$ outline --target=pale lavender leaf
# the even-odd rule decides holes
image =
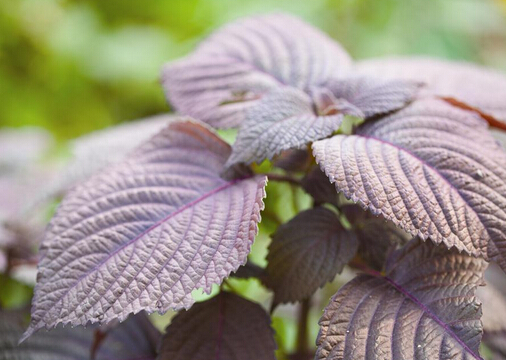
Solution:
[[[444,242],[449,248],[453,246],[470,254],[495,260],[506,270],[506,165],[506,154],[502,148],[488,132],[486,122],[473,113],[452,106],[441,100],[426,99],[418,101],[394,114],[377,121],[368,122],[357,129],[357,135],[347,136],[340,135],[313,143],[313,150],[317,161],[338,190],[348,198],[371,210],[373,214],[382,216],[413,235],[431,239],[436,243]]]
[[[359,116],[368,118],[374,116],[390,112],[401,108],[414,99],[421,87],[421,83],[413,81],[399,80],[379,80],[374,77],[354,77],[339,79],[331,78],[323,86],[331,91],[336,99],[345,99],[351,106],[355,107],[360,111],[355,113]]]
[[[51,332],[40,332],[18,346],[18,341],[24,330],[28,319],[28,314],[17,312],[0,312],[0,360],[43,360],[47,359],[56,360],[90,360],[90,352],[94,339],[94,332],[100,328],[96,326],[91,326],[85,329],[70,329],[59,326]],[[114,327],[110,330],[101,345],[97,350],[95,360],[106,360],[115,359],[119,360],[154,359],[156,355],[156,346],[161,336],[160,332],[154,328],[145,314],[141,313]]]
[[[48,328],[60,323],[76,325],[125,319],[128,315],[142,310],[164,312],[170,308],[188,308],[193,304],[192,291],[198,289],[210,292],[213,284],[218,284],[245,262],[256,233],[265,192],[266,177],[259,176],[227,181],[218,176],[230,152],[230,147],[205,126],[192,120],[175,121],[132,153],[126,161],[111,167],[93,177],[69,193],[60,206],[50,224],[41,248],[38,277],[32,308],[32,322],[24,338],[43,326]]]
[[[421,57],[399,58],[386,58],[365,60],[356,63],[354,70],[360,75],[379,77],[385,79],[393,79],[421,81],[427,84],[423,93],[439,96],[445,98],[453,98],[485,114],[492,125],[504,128],[506,127],[506,74],[468,63]]]
[[[158,360],[206,360],[210,359],[231,360],[275,360],[275,353],[276,345],[273,337],[274,333],[270,325],[271,321],[269,316],[261,306],[232,293],[223,292],[209,300],[196,304],[188,311],[180,312],[168,326],[160,348]]]
[[[379,272],[372,275],[360,275],[340,289],[331,300],[320,320],[320,331],[317,341],[318,348],[316,358],[329,360],[340,359],[368,360],[379,359],[411,359],[415,360],[438,359],[481,359],[478,351],[482,334],[480,303],[474,295],[477,287],[483,283],[483,273],[486,267],[485,260],[470,257],[453,249],[449,251],[446,248],[415,239],[403,248],[393,253],[388,264],[385,278]]]
[[[267,258],[268,264],[266,268],[266,275],[264,281],[268,287],[274,291],[274,305],[281,303],[301,301],[313,294],[317,289],[333,279],[355,255],[358,244],[353,233],[344,229],[335,213],[323,207],[317,207],[300,213],[287,223],[280,226],[272,237]]]
[[[232,155],[228,160],[226,166],[231,166],[238,163],[250,164],[254,162],[259,163],[265,159],[271,159],[284,150],[295,148],[300,148],[315,140],[323,138],[331,134],[338,129],[343,119],[343,115],[339,113],[328,115],[315,115],[311,98],[305,93],[297,89],[284,87],[274,90],[261,99],[255,107],[250,108],[246,113],[245,119],[241,126],[236,140],[232,148]]]
[[[95,131],[73,140],[70,143],[71,158],[62,170],[58,180],[52,183],[46,190],[44,195],[48,196],[52,196],[66,192],[72,187],[90,177],[98,171],[110,165],[123,160],[126,156],[143,142],[147,140],[153,136],[168,125],[170,121],[176,119],[176,115],[158,115],[146,118],[124,123],[101,130]]]
[[[244,117],[244,110],[253,106],[268,91],[283,85],[305,90],[311,86],[320,84],[330,77],[340,77],[347,73],[351,66],[351,59],[344,49],[326,35],[297,18],[286,14],[272,14],[245,18],[229,24],[218,30],[202,43],[195,52],[186,58],[166,65],[162,74],[162,82],[169,100],[179,113],[191,115],[219,128],[235,127],[241,124]]]

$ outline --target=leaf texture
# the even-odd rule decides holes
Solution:
[[[506,270],[506,179],[506,153],[489,133],[485,122],[473,113],[453,107],[441,100],[428,99],[414,103],[407,108],[380,120],[366,123],[357,130],[357,135],[347,136],[340,135],[313,143],[313,150],[316,160],[339,191],[348,198],[371,210],[373,214],[382,216],[413,235],[431,239],[436,243],[444,242],[449,248],[453,246],[470,254],[495,260]]]
[[[242,19],[227,25],[218,30],[202,43],[194,53],[186,58],[167,65],[162,72],[162,80],[168,99],[178,112],[193,116],[219,128],[236,127],[243,121],[244,110],[252,107],[268,91],[281,86],[288,86],[303,90],[307,89],[310,85],[318,85],[330,77],[338,77],[344,75],[351,67],[351,59],[344,49],[321,32],[295,17],[283,14],[271,14]]]
[[[240,129],[236,140],[232,148],[232,155],[228,160],[226,166],[231,166],[238,163],[250,164],[254,162],[259,163],[265,159],[271,159],[284,150],[304,147],[307,143],[326,137],[338,129],[343,119],[343,114],[338,113],[326,116],[315,115],[311,98],[300,90],[292,88],[280,88],[272,91],[259,101],[257,105],[248,110],[244,121]]]
[[[281,303],[301,301],[313,294],[317,289],[333,279],[355,255],[358,245],[354,234],[344,229],[333,212],[323,207],[317,207],[300,213],[287,223],[279,227],[273,236],[267,257],[268,264],[266,268],[265,284],[274,291],[274,305]]]
[[[17,342],[25,329],[25,313],[17,312],[0,312],[0,360],[90,360],[90,352],[94,339],[94,331],[100,328],[96,326],[77,329],[66,329],[61,326],[50,332],[40,332],[19,346]],[[146,359],[154,359],[156,355],[156,346],[161,336],[160,332],[152,325],[146,315],[141,313],[114,327],[107,335],[95,355],[95,360],[107,360],[114,359],[123,360]]]
[[[263,308],[256,304],[231,293],[223,292],[209,300],[196,304],[188,311],[183,311],[176,316],[168,327],[160,348],[158,360],[206,360],[210,359],[231,360],[274,360],[276,345],[273,337],[274,333],[270,326],[270,318]]]
[[[356,76],[354,77],[339,79],[329,79],[323,86],[331,91],[335,98],[346,100],[350,106],[356,108],[355,112],[348,111],[362,118],[368,118],[377,115],[383,114],[401,108],[415,98],[422,84],[415,81],[398,80],[394,79],[390,80],[379,80],[372,76],[360,77]]]
[[[132,153],[128,160],[104,171],[78,187],[65,198],[51,222],[42,245],[30,327],[25,334],[25,338],[44,325],[48,328],[60,323],[75,325],[124,319],[130,314],[143,310],[164,312],[170,308],[179,309],[193,305],[192,291],[201,288],[207,292],[245,262],[256,233],[265,192],[266,177],[261,176],[225,181],[218,175],[230,153],[230,147],[204,126],[192,120],[177,120]]]
[[[115,163],[123,160],[131,151],[163,129],[170,121],[175,119],[176,115],[157,115],[95,131],[75,139],[69,142],[71,156],[68,162],[56,172],[52,179],[42,182],[42,184],[34,188],[38,191],[26,201],[27,208],[31,209],[47,200],[63,195],[76,185],[86,180],[99,171]],[[35,179],[41,183],[40,179]]]
[[[317,341],[318,348],[316,359],[352,359],[356,360],[393,359],[433,360],[438,359],[481,359],[478,352],[482,330],[480,319],[481,313],[480,305],[474,294],[478,285],[482,284],[482,276],[486,266],[485,261],[459,253],[454,249],[450,251],[429,242],[424,243],[415,238],[410,244],[393,254],[387,267],[386,276],[360,275],[339,290],[326,308],[320,322],[321,329]]]
[[[483,113],[491,125],[506,128],[506,75],[497,71],[467,63],[428,58],[401,58],[388,58],[367,60],[356,63],[354,70],[359,74],[366,76],[373,76],[385,79],[395,79],[421,81],[427,84],[424,91],[425,93],[439,96],[444,98],[455,99]]]

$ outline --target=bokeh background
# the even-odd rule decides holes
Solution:
[[[0,203],[0,223],[17,207],[21,209],[32,195],[29,189],[56,184],[67,176],[51,170],[55,159],[69,152],[68,140],[116,124],[170,111],[159,82],[160,67],[166,62],[183,56],[192,50],[199,41],[220,25],[242,16],[275,11],[285,11],[299,16],[327,33],[342,44],[355,59],[394,55],[426,55],[455,60],[465,60],[506,71],[506,0],[136,0],[0,0]],[[36,245],[34,241],[27,241],[26,254],[19,257],[32,262],[31,273],[23,275],[21,271],[5,276],[2,269],[12,266],[0,256],[0,308],[10,308],[28,305],[32,296]],[[273,184],[269,186],[268,208],[279,216],[279,222],[287,221],[299,210],[309,206],[309,199],[286,184]],[[295,348],[297,307],[284,306],[275,313],[273,319],[278,341],[280,359]],[[353,275],[346,272],[315,296],[316,305],[311,314],[310,338],[313,344],[318,330],[317,321],[329,297]],[[255,262],[264,266],[269,236],[278,224],[265,214],[252,256]],[[246,282],[230,281],[233,287],[252,299],[268,304],[271,296],[255,281]],[[22,135],[14,128],[42,127],[48,132]],[[58,201],[48,204],[38,228],[48,220]],[[168,324],[171,314],[162,317],[152,316],[153,321],[161,328]],[[5,245],[2,231],[7,230],[0,227],[0,247]],[[10,243],[19,250],[21,245]],[[21,169],[19,164],[30,164]],[[36,161],[39,168],[32,169]]]
[[[466,60],[506,70],[506,0],[181,0],[0,0],[0,126],[36,125],[48,129],[60,140],[72,138],[96,129],[169,110],[159,84],[159,69],[163,63],[188,53],[201,38],[223,23],[244,15],[274,11],[285,11],[298,15],[328,33],[342,44],[356,59],[387,55],[424,54],[445,58]]]

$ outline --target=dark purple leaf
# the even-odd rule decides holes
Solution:
[[[455,62],[438,59],[409,57],[411,58],[389,58],[365,60],[357,63],[354,70],[360,75],[379,77],[383,79],[395,79],[419,81],[426,82],[425,93],[439,96],[449,100],[454,99],[462,104],[481,112],[491,125],[506,129],[506,78],[505,74],[475,65],[461,62]]]
[[[471,112],[456,108],[440,100],[427,99],[413,103],[407,108],[377,121],[368,122],[357,130],[357,135],[347,136],[339,135],[312,144],[315,158],[330,179],[346,197],[371,210],[373,214],[382,216],[413,235],[431,239],[436,243],[444,242],[449,248],[453,246],[470,254],[495,260],[506,270],[506,165],[506,153],[488,132],[486,122]]]
[[[303,147],[310,142],[328,136],[338,129],[344,117],[340,113],[319,116],[315,115],[311,99],[306,93],[294,88],[281,88],[272,91],[260,100],[255,107],[249,108],[232,149],[232,154],[225,166],[231,166],[237,163],[249,164],[255,162],[259,163],[265,159],[270,159],[284,150]]]
[[[18,346],[18,341],[26,326],[28,315],[21,312],[0,312],[0,360],[9,360],[17,359],[28,360],[43,360],[47,359],[56,360],[89,360],[96,330],[101,328],[94,325],[87,328],[71,329],[60,326],[50,332],[43,331],[38,333]],[[142,360],[154,359],[156,355],[156,347],[161,335],[159,331],[154,328],[145,314],[141,313],[110,329],[94,355],[96,360],[108,360],[113,359],[126,360],[144,359]]]
[[[320,322],[321,329],[317,341],[318,348],[316,359],[368,359],[416,360],[429,359],[481,359],[478,352],[482,333],[480,304],[474,294],[477,287],[483,283],[483,272],[486,267],[486,261],[467,256],[453,249],[449,251],[443,247],[415,239],[402,249],[394,253],[389,260],[385,278],[378,273],[374,275],[360,275],[340,289],[326,308]]]
[[[261,306],[231,293],[222,292],[210,300],[196,304],[188,311],[180,312],[172,321],[168,327],[160,348],[158,360],[206,360],[210,359],[229,360],[274,360],[276,345],[273,337],[274,333],[270,326],[271,319]]]
[[[63,201],[50,224],[41,248],[42,253],[33,303],[31,324],[24,338],[43,326],[48,328],[60,323],[76,325],[99,322],[104,323],[114,319],[124,320],[129,314],[142,310],[164,312],[170,308],[179,309],[193,305],[192,290],[201,289],[207,292],[245,262],[256,233],[265,192],[266,177],[261,176],[225,181],[218,175],[230,153],[230,147],[202,124],[188,120],[176,120],[130,155],[129,159],[100,173],[72,191]]]
[[[308,149],[291,149],[284,151],[278,156],[274,159],[273,164],[275,166],[289,172],[302,172],[308,169],[311,163],[312,157]]]
[[[238,126],[244,118],[244,110],[253,106],[267,91],[283,86],[288,86],[303,90],[322,83],[330,77],[339,77],[347,73],[351,66],[351,58],[341,46],[319,31],[297,18],[283,14],[272,14],[242,19],[227,25],[218,30],[202,43],[194,53],[186,58],[167,65],[163,70],[162,81],[169,100],[178,112],[196,117],[216,127],[225,128]]]
[[[336,206],[338,205],[338,194],[336,190],[334,185],[330,182],[328,178],[322,170],[317,166],[312,168],[307,175],[302,179],[301,184],[303,188],[306,192],[312,196],[316,203],[321,204],[325,203],[329,203]]]
[[[377,270],[383,270],[388,255],[409,240],[409,234],[397,227],[391,222],[387,221],[383,218],[375,216],[356,205],[348,205],[340,207],[352,225],[359,244],[358,255],[371,267]]]
[[[312,295],[317,289],[333,279],[355,255],[357,248],[357,242],[353,233],[344,229],[340,223],[335,213],[323,207],[317,207],[300,213],[287,223],[279,227],[273,236],[267,257],[268,263],[266,270],[265,284],[274,291],[274,305],[281,303],[300,301]]]
[[[236,272],[231,274],[231,276],[238,278],[244,279],[253,278],[262,278],[264,275],[264,268],[261,267],[249,261],[244,265],[239,267],[237,271]]]
[[[402,107],[412,100],[416,96],[422,84],[414,81],[396,80],[379,80],[371,76],[372,77],[358,77],[339,79],[330,79],[323,85],[330,90],[337,99],[344,99],[350,104],[348,105],[356,110],[347,112],[363,118],[368,118],[377,115],[387,113]]]

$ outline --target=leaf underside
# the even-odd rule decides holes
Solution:
[[[128,160],[104,171],[78,187],[65,198],[50,224],[42,246],[32,311],[32,322],[24,338],[43,326],[48,328],[60,323],[76,325],[99,322],[104,323],[114,319],[124,320],[128,315],[142,310],[164,312],[170,308],[179,309],[193,305],[192,291],[200,288],[207,292],[245,262],[256,233],[265,192],[266,177],[259,176],[227,181],[218,176],[230,152],[230,147],[203,125],[191,120],[177,120],[131,154]]]
[[[340,223],[335,213],[323,207],[317,207],[300,213],[287,223],[279,227],[273,236],[267,257],[268,262],[265,279],[266,285],[274,291],[274,305],[281,303],[301,301],[313,294],[317,289],[333,279],[354,256],[358,245],[354,234],[344,229]]]
[[[393,254],[387,267],[386,276],[360,275],[340,289],[326,308],[320,322],[321,327],[317,342],[318,347],[316,359],[336,360],[341,359],[393,359],[436,360],[434,359],[481,359],[478,352],[482,331],[480,319],[481,311],[479,302],[474,295],[477,286],[482,285],[482,274],[486,267],[485,261],[439,247],[429,242],[425,243],[415,238],[410,244]]]
[[[348,198],[371,210],[373,214],[382,216],[413,235],[431,239],[436,243],[442,243],[473,255],[495,260],[506,270],[506,166],[506,153],[487,131],[487,125],[482,119],[470,112],[456,108],[440,100],[424,99],[416,102],[401,111],[374,122],[368,122],[358,128],[356,135],[346,136],[339,135],[313,143],[313,150],[316,160],[338,190]]]
[[[276,345],[273,336],[274,332],[270,326],[270,318],[261,306],[231,293],[223,292],[208,301],[195,304],[189,311],[183,311],[176,316],[168,327],[160,348],[158,360],[206,360],[210,359],[231,360],[274,360]]]

